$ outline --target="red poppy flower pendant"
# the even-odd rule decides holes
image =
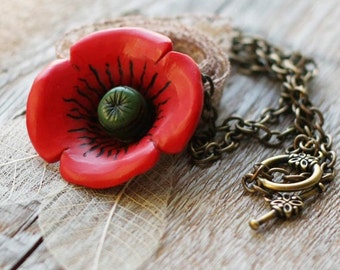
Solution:
[[[194,132],[199,121],[203,105],[203,88],[200,70],[195,62],[188,56],[172,50],[172,42],[168,37],[140,28],[117,28],[93,33],[71,46],[70,59],[55,60],[37,76],[32,86],[27,103],[27,128],[32,144],[40,156],[47,162],[55,162],[60,160],[60,172],[64,179],[75,184],[96,188],[105,188],[115,186],[125,182],[134,177],[147,171],[153,167],[163,152],[170,154],[181,152],[186,146]]]

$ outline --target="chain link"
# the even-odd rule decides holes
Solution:
[[[244,137],[254,137],[267,146],[280,146],[289,136],[296,135],[293,147],[289,152],[306,151],[315,155],[321,150],[324,156],[329,156],[331,140],[322,127],[324,121],[322,113],[309,101],[307,83],[318,74],[317,64],[311,59],[303,56],[297,52],[286,54],[280,49],[260,38],[256,38],[244,35],[239,31],[233,40],[230,59],[239,65],[239,71],[245,74],[254,74],[261,73],[282,82],[282,89],[277,108],[266,108],[258,120],[246,120],[238,116],[227,117],[219,126],[216,125],[217,111],[212,104],[212,98],[214,91],[213,81],[207,76],[203,75],[203,82],[209,84],[209,90],[205,92],[205,104],[202,118],[205,125],[194,136],[190,144],[190,152],[196,164],[208,164],[221,158],[223,152],[230,152],[236,149]],[[281,131],[270,129],[269,125],[278,124],[281,116],[291,113],[295,116],[294,124],[286,129]],[[306,137],[300,137],[302,133]]]
[[[238,148],[243,139],[249,137],[255,137],[263,144],[267,146],[279,146],[290,137],[294,137],[292,145],[286,149],[287,155],[300,155],[301,164],[307,163],[309,167],[316,163],[321,164],[320,168],[315,166],[316,174],[321,170],[323,176],[312,188],[307,182],[312,180],[304,180],[312,174],[306,172],[299,175],[290,175],[290,171],[282,168],[269,168],[269,164],[280,161],[284,158],[270,158],[265,162],[255,165],[253,173],[246,174],[242,181],[245,191],[261,193],[266,196],[266,201],[271,196],[273,211],[258,220],[254,220],[250,222],[251,227],[257,229],[261,223],[274,216],[291,216],[281,211],[275,203],[279,197],[282,202],[298,203],[297,200],[305,199],[325,190],[325,185],[334,179],[335,175],[334,167],[336,158],[335,152],[331,150],[332,138],[323,130],[324,117],[320,110],[314,107],[308,96],[308,83],[317,75],[318,70],[314,60],[303,56],[298,51],[288,54],[277,47],[260,38],[245,36],[239,30],[233,39],[230,58],[233,62],[238,64],[239,72],[246,74],[263,74],[281,83],[281,93],[277,107],[265,109],[258,120],[246,120],[238,116],[231,116],[222,121],[220,125],[216,125],[217,111],[211,102],[214,91],[214,86],[212,81],[208,76],[202,75],[203,82],[209,85],[209,89],[205,93],[205,100],[201,126],[193,137],[190,144],[189,150],[195,163],[201,165],[206,165],[222,158],[223,153],[231,152]],[[280,184],[265,182],[263,178],[272,181],[273,173],[280,173],[284,175],[283,179],[289,183],[302,181],[301,185],[296,183],[298,194],[294,193],[289,197],[282,195],[274,190],[281,188]],[[270,125],[279,124],[283,115],[290,115],[294,116],[294,123],[286,129],[280,131],[270,129]],[[285,189],[290,190],[289,185],[282,185]],[[299,210],[304,203],[299,201]],[[310,179],[315,180],[314,173]],[[295,156],[289,156],[293,161]]]

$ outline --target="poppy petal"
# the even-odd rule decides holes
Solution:
[[[93,188],[106,188],[118,185],[123,183],[140,174],[144,173],[153,167],[159,159],[160,153],[151,140],[145,137],[137,144],[128,146],[130,147],[113,158],[108,158],[105,156],[98,157],[95,153],[84,156],[82,149],[75,147],[66,150],[62,155],[60,161],[60,171],[64,179],[72,183]]]
[[[155,104],[164,104],[160,110],[158,118],[155,122],[155,128],[151,131],[153,139],[159,148],[166,153],[177,153],[183,150],[192,136],[197,126],[202,111],[203,103],[203,89],[201,73],[196,63],[189,56],[176,52],[171,51],[157,64],[162,65],[167,79],[170,83],[165,91],[161,93],[149,93],[152,95],[156,95]]]
[[[42,71],[36,78],[33,84],[28,98],[27,105],[26,119],[28,132],[33,145],[40,156],[48,162],[54,162],[58,161],[63,150],[68,147],[73,140],[74,134],[68,133],[68,130],[74,127],[74,121],[66,116],[68,110],[66,109],[69,105],[65,100],[66,97],[72,99],[73,93],[75,91],[74,86],[77,82],[76,70],[72,66],[68,60],[56,60]]]

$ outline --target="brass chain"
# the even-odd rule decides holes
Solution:
[[[213,82],[208,76],[202,75],[203,82],[208,85],[208,89],[205,93],[205,100],[201,126],[191,140],[189,150],[195,163],[201,165],[206,165],[222,158],[224,153],[231,152],[238,148],[242,139],[253,136],[266,146],[279,146],[290,137],[294,137],[292,145],[286,149],[286,154],[279,157],[274,157],[255,165],[252,173],[246,174],[242,181],[244,188],[248,191],[263,194],[272,207],[272,211],[257,220],[253,220],[249,223],[253,229],[257,229],[262,223],[275,216],[287,218],[299,213],[304,201],[319,192],[323,192],[326,186],[335,176],[334,168],[336,156],[335,152],[331,150],[332,142],[331,138],[322,128],[324,120],[323,115],[320,110],[314,107],[308,96],[308,84],[319,72],[313,59],[307,58],[297,52],[288,54],[263,39],[244,35],[239,30],[233,39],[230,57],[233,63],[237,63],[240,71],[246,74],[263,74],[281,83],[281,94],[276,108],[266,108],[257,120],[246,120],[238,116],[232,116],[225,119],[217,126],[216,122],[218,117],[217,110],[212,103],[214,88]],[[289,127],[280,131],[270,129],[271,124],[278,124],[283,115],[293,115],[294,123]],[[281,173],[283,176],[279,185],[274,178],[274,173]],[[284,164],[292,166],[288,168],[272,167],[272,165]],[[295,165],[295,170],[298,174],[293,173],[292,165]]]

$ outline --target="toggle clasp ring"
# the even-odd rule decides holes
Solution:
[[[307,168],[312,170],[312,174],[306,179],[302,181],[291,183],[279,183],[271,181],[264,177],[266,175],[260,173],[257,178],[259,184],[266,188],[271,190],[280,192],[299,191],[307,189],[314,186],[319,182],[322,177],[323,172],[320,165],[318,163],[316,157],[311,161],[312,156],[308,156],[309,163]],[[292,162],[289,162],[294,158],[296,158],[297,154],[290,155],[280,155],[269,158],[260,163],[264,165],[263,168],[268,170],[279,164],[288,163],[290,166]]]

